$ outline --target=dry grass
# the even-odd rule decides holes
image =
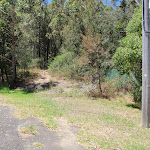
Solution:
[[[36,126],[32,125],[28,127],[22,127],[18,129],[20,134],[23,135],[29,135],[29,136],[33,135],[37,135],[38,134],[38,130]]]
[[[57,101],[61,107],[65,107],[67,112],[66,116],[70,123],[76,124],[82,128],[78,134],[78,141],[85,145],[85,146],[89,148],[106,149],[108,150],[113,149],[140,150],[144,150],[150,149],[150,142],[149,144],[150,136],[150,129],[145,129],[141,127],[141,110],[131,107],[135,105],[133,104],[131,95],[123,95],[117,98],[109,100],[105,99],[100,99],[94,98],[93,99],[83,96],[80,92],[79,88],[76,92],[52,94],[45,95],[47,98],[49,95],[52,99]]]
[[[34,146],[39,149],[45,148],[44,147],[44,145],[38,142],[34,142],[36,143],[33,143],[33,147]]]
[[[62,115],[62,111],[66,112],[63,116],[67,118],[69,122],[77,125],[82,128],[78,133],[78,141],[83,144],[88,148],[95,148],[105,150],[150,150],[150,130],[145,128],[141,128],[141,111],[132,101],[132,97],[126,93],[123,93],[117,97],[110,99],[91,98],[83,95],[80,88],[71,87],[65,80],[62,85],[61,83],[55,88],[60,88],[59,93],[43,92],[36,94],[25,94],[20,91],[13,93],[10,92],[6,94],[2,93],[6,100],[8,104],[12,104],[19,109],[21,114],[27,116],[31,115],[40,118],[48,127],[48,125],[53,128],[57,126],[56,122],[54,122],[53,118],[56,118]],[[58,82],[62,82],[58,78]],[[113,95],[113,88],[111,92]]]

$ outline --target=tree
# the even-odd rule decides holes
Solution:
[[[122,74],[127,74],[133,78],[134,92],[135,101],[136,100],[141,100],[141,94],[142,76],[142,8],[141,6],[136,9],[131,21],[129,23],[126,29],[127,34],[124,38],[120,40],[120,46],[116,51],[115,56],[114,54],[113,59],[117,68],[120,72]]]
[[[29,29],[31,21],[35,18],[33,10],[35,10],[35,5],[39,3],[41,1],[30,1],[14,0],[12,1],[8,0],[4,0],[0,2],[1,10],[0,8],[1,13],[0,14],[1,22],[1,26],[0,31],[2,34],[2,41],[0,44],[3,45],[1,51],[0,51],[3,58],[5,58],[7,55],[7,59],[3,59],[1,64],[6,64],[2,66],[1,69],[2,74],[4,74],[4,70],[5,70],[5,74],[7,74],[7,68],[11,68],[12,70],[12,80],[14,85],[16,81],[16,65],[21,65],[23,64],[23,69],[25,66],[25,64],[29,63],[28,60],[26,62],[23,58],[22,61],[21,59],[23,55],[20,54],[25,54],[25,53],[27,49],[23,49],[27,46],[27,42],[28,44],[28,50],[31,46],[31,44],[29,44],[31,42],[30,39],[26,38],[27,36],[31,38],[32,34],[30,34],[31,36],[25,32]],[[12,61],[9,61],[12,63],[12,67],[10,67],[10,63],[6,63],[6,60],[9,60],[12,59]],[[26,41],[22,42],[24,41],[21,39],[26,39]],[[24,62],[24,63],[20,63],[21,61]],[[21,44],[19,43],[21,40]],[[32,46],[33,47],[34,47],[33,43]],[[9,65],[9,67],[6,66]],[[27,13],[28,11],[28,15]]]
[[[2,32],[3,39],[3,43],[2,56],[4,56],[9,53],[11,53],[11,57],[10,59],[12,59],[12,68],[13,72],[12,79],[15,84],[16,78],[16,66],[15,49],[15,43],[16,45],[15,41],[16,37],[15,32],[15,24],[17,23],[16,20],[16,14],[15,10],[16,2],[15,0],[11,1],[9,1],[3,0],[0,4],[3,9],[1,9],[1,17],[4,21],[4,23],[2,27],[1,26],[1,31],[4,30],[6,31],[3,34]],[[1,68],[2,73],[3,75],[3,68]],[[5,38],[7,37],[8,39]],[[11,48],[11,52],[10,50]],[[10,58],[6,58],[8,59]]]
[[[102,47],[101,42],[100,35],[95,33],[90,29],[89,28],[87,35],[81,35],[83,39],[83,54],[85,58],[86,56],[86,63],[88,66],[90,73],[92,76],[94,80],[94,81],[98,80],[98,83],[100,92],[100,96],[103,96],[103,93],[101,84],[104,78],[107,71],[110,67],[111,66],[109,54],[109,50],[106,50]]]

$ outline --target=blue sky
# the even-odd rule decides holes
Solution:
[[[108,6],[110,4],[111,6],[111,1],[109,0],[103,0],[104,5],[107,1]],[[117,3],[115,4],[120,5],[120,2],[121,0],[115,2]]]
[[[53,0],[44,0],[49,3]]]
[[[44,0],[48,3],[49,3],[53,0]],[[118,1],[117,4],[118,6],[120,3],[120,1]],[[110,0],[107,0],[107,2],[110,3]],[[103,0],[105,4],[106,0],[105,0]]]

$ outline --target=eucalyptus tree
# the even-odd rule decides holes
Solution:
[[[1,50],[2,54],[2,56],[9,55],[7,56],[10,57],[10,53],[11,53],[12,63],[13,73],[12,78],[14,83],[16,79],[16,66],[15,49],[15,44],[16,46],[15,39],[16,41],[15,27],[18,22],[18,16],[16,16],[16,5],[17,1],[15,0],[11,1],[7,0],[4,0],[0,3],[1,7],[1,17],[4,22],[4,24],[1,28],[1,32],[2,32],[3,40],[2,38],[3,44],[3,46]],[[3,33],[2,31],[4,30],[5,30]],[[3,70],[2,72],[3,75]],[[7,40],[6,38],[7,36]],[[7,54],[6,52],[7,50]],[[8,59],[10,58],[8,58],[6,58]],[[4,69],[0,69],[2,70]]]
[[[27,1],[17,0],[4,0],[0,2],[1,19],[3,22],[1,25],[1,30],[3,38],[2,39],[3,47],[1,47],[2,49],[1,48],[2,55],[7,55],[8,58],[4,60],[4,58],[2,61],[10,60],[11,59],[13,61],[9,61],[12,63],[12,80],[14,84],[16,81],[16,65],[18,65],[19,59],[24,58],[19,54],[26,54],[21,52],[26,50],[27,49],[23,49],[24,45],[20,46],[19,47],[20,43],[19,43],[26,34],[25,34],[27,29],[28,29],[30,24],[30,20],[32,20],[34,16],[34,12],[33,8],[38,4],[39,6],[39,1],[31,1],[25,0]],[[1,72],[5,72],[3,70],[3,68]],[[25,42],[28,42],[28,39],[26,39],[27,41]],[[20,51],[18,51],[19,49],[20,47]],[[3,64],[7,64],[9,63],[5,63]],[[17,49],[17,54],[16,52]]]

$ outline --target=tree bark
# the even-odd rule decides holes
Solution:
[[[39,41],[38,46],[38,56],[40,59],[41,55],[41,43],[40,36],[41,38],[40,27],[41,29],[40,24],[40,19],[39,21],[39,36],[38,34],[39,38],[39,39],[38,43]]]
[[[15,7],[13,4],[11,17],[12,19],[12,62],[13,74],[12,81],[13,79],[13,84],[17,83],[16,82],[16,66],[15,51],[15,16],[14,9],[15,11]]]
[[[100,96],[104,96],[103,95],[101,84],[101,78],[99,73],[98,72],[99,77],[98,81],[99,79],[99,84]]]
[[[8,84],[9,82],[9,77],[8,79],[7,69],[5,67],[5,74],[7,82]]]
[[[4,82],[4,73],[2,67],[1,69],[1,80],[3,84]]]

